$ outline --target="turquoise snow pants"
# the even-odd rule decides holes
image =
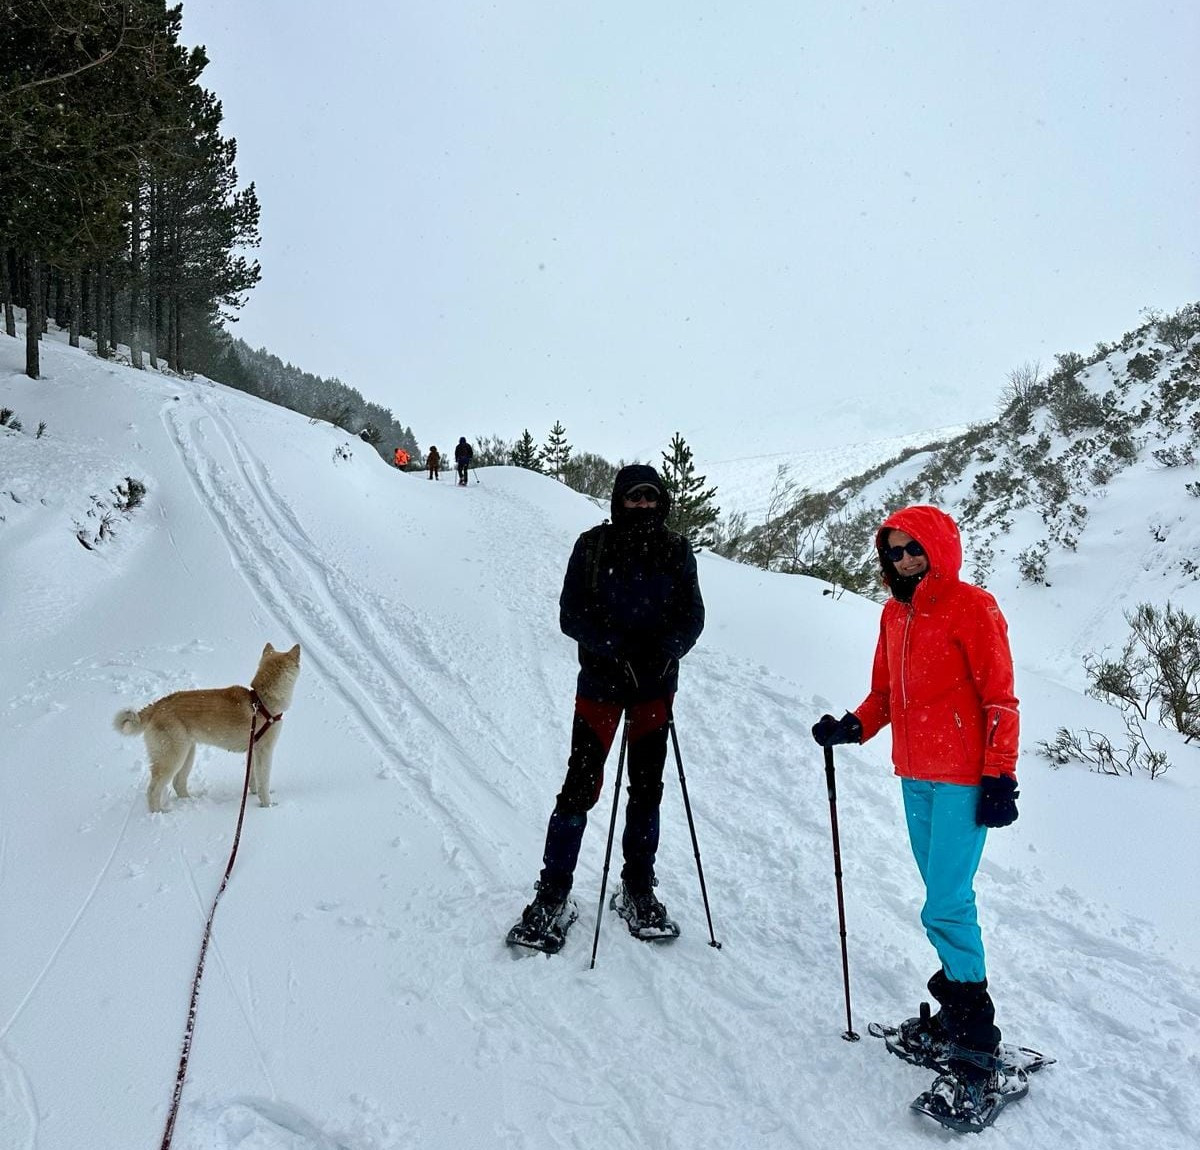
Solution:
[[[902,782],[903,800],[911,847],[926,890],[926,900],[920,916],[928,937],[937,952],[947,977],[954,982],[975,983],[986,979],[985,955],[977,919],[973,880],[980,862],[987,830],[975,823],[979,787],[904,778]]]

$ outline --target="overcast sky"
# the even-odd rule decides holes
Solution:
[[[702,461],[989,418],[1010,368],[1120,337],[1149,305],[1171,310],[1200,297],[1199,6],[1192,1],[944,2],[543,3],[185,0],[184,41],[206,44],[212,61],[202,81],[222,98],[243,182],[255,181],[262,205],[262,279],[233,331],[308,371],[341,378],[412,426],[422,446],[493,431],[512,439],[528,426],[537,440],[560,418],[575,446],[614,458],[650,455],[681,429]]]

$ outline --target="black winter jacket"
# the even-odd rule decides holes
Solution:
[[[639,535],[607,523],[586,531],[577,541],[569,561],[560,600],[560,629],[577,642],[580,666],[577,689],[579,696],[598,701],[628,703],[667,697],[678,689],[678,661],[693,648],[704,627],[705,611],[699,587],[695,557],[687,540],[659,524],[648,534]]]

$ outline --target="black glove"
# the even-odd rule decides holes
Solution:
[[[627,683],[636,691],[653,691],[668,678],[677,664],[677,660],[663,653],[643,653],[637,656],[623,660],[623,669]]]
[[[1007,775],[996,776],[983,776],[980,783],[976,820],[978,825],[993,828],[1006,827],[1018,819],[1016,800],[1019,796],[1016,779]]]
[[[852,712],[847,712],[840,720],[829,714],[825,714],[812,728],[812,735],[815,742],[822,747],[829,747],[840,744],[857,744],[861,742],[863,730],[860,720]]]

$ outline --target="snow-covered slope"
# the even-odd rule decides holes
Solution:
[[[24,379],[20,343],[0,336],[0,405],[17,411],[25,430],[0,432],[0,694],[6,723],[0,789],[0,1145],[19,1150],[146,1147],[162,1136],[203,924],[231,847],[243,766],[237,755],[201,750],[193,778],[202,794],[155,817],[146,813],[144,750],[112,732],[112,713],[174,689],[248,681],[264,641],[304,646],[303,675],[277,751],[272,809],[250,808],[232,880],[218,911],[175,1146],[189,1150],[293,1150],[492,1147],[918,1147],[946,1138],[905,1110],[931,1076],[892,1060],[875,1041],[846,1044],[825,776],[807,730],[820,711],[854,705],[864,692],[879,608],[853,596],[827,597],[821,584],[699,557],[709,626],[684,668],[676,715],[720,950],[710,948],[677,781],[668,774],[660,891],[685,930],[670,949],[634,943],[606,911],[596,970],[588,969],[611,788],[596,809],[577,876],[581,919],[561,956],[513,958],[501,939],[532,891],[546,818],[566,764],[575,652],[557,630],[557,596],[570,544],[598,515],[592,504],[546,478],[512,469],[484,469],[469,489],[397,473],[345,434],[216,385],[135,372],[49,342],[42,382]],[[978,885],[993,984],[1008,1037],[1046,1048],[1060,1059],[985,1137],[994,1147],[1188,1148],[1200,1141],[1200,1013],[1194,751],[1163,735],[1180,766],[1160,780],[1101,778],[1022,755],[1022,819],[991,839]],[[905,842],[885,739],[838,753],[839,801],[855,1026],[912,1012],[935,961],[918,925],[919,885]],[[1018,646],[1027,749],[1061,723],[1112,723],[1109,710],[1031,672],[1061,641],[1053,613]],[[1065,571],[1055,586],[1070,619],[1107,607],[1085,574]],[[146,500],[95,540],[113,489],[128,476],[145,482]]]

